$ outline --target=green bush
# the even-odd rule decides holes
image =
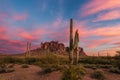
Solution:
[[[115,73],[120,74],[120,69],[116,67],[111,67],[109,71],[113,73]]]
[[[22,68],[29,68],[29,65],[28,64],[24,64],[23,63]]]
[[[10,64],[9,63],[8,68],[13,68],[14,66],[14,64]]]
[[[95,70],[91,76],[93,78],[100,80],[104,80],[105,78],[103,71],[99,70],[96,70],[96,72]]]
[[[43,71],[44,75],[45,74],[53,72],[52,71],[52,69],[50,68],[47,68],[43,69]]]
[[[15,71],[14,68],[10,67],[5,64],[4,64],[0,66],[0,73],[7,73]]]
[[[10,56],[7,56],[0,58],[0,64],[7,63],[7,64],[10,63],[14,63],[12,64],[17,63],[24,63],[24,59],[22,58],[14,57]]]
[[[43,67],[43,69],[42,73],[45,74],[50,73],[54,71],[62,70],[63,69],[61,65],[49,65],[49,67],[47,66],[48,67]]]
[[[84,66],[85,68],[89,68],[94,69],[94,70],[98,68],[100,66],[93,64],[85,64]]]
[[[63,73],[63,77],[62,80],[82,80],[82,76],[85,75],[86,72],[84,68],[79,66],[69,66],[69,67],[65,69]]]
[[[7,68],[6,71],[8,73],[15,71],[14,68]]]
[[[112,65],[106,65],[108,64],[104,65],[100,65],[100,68],[107,68],[108,69],[112,67]]]
[[[6,72],[6,68],[7,68],[6,64],[2,64],[0,67],[0,73],[5,73]]]
[[[28,64],[32,64],[39,61],[39,58],[33,57],[29,57],[25,58],[25,63]]]

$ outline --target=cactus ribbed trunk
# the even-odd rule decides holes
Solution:
[[[74,20],[70,19],[70,41],[69,45],[70,43],[69,48],[69,56],[70,64],[73,64],[73,21]]]
[[[80,51],[78,47],[79,39],[79,35],[78,30],[76,30],[74,40],[74,48],[76,56],[76,64],[78,64],[79,57],[79,53]]]
[[[31,53],[30,49],[31,51],[31,42],[27,42],[27,46],[26,57],[29,57]]]

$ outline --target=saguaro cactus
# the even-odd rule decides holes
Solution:
[[[79,55],[79,51],[80,51],[78,47],[79,39],[79,37],[78,28],[75,33],[74,42],[74,48],[76,56],[76,65],[78,63]]]
[[[70,64],[73,64],[73,21],[74,20],[70,19],[70,41],[69,45],[70,43],[69,48],[69,56]]]
[[[31,50],[30,52],[31,48],[31,42],[27,42],[27,46],[26,57],[30,56]]]

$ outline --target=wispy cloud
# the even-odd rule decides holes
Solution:
[[[114,0],[116,1],[112,0],[93,0],[89,1],[86,5],[83,5],[82,9],[83,13],[81,14],[85,16],[95,14],[99,12],[107,10],[111,10],[115,9],[120,8],[120,0]]]
[[[100,13],[94,21],[94,22],[103,21],[113,20],[120,19],[120,15],[118,14],[120,14],[120,10],[111,10],[113,11],[109,11],[104,13]]]
[[[15,20],[18,21],[23,21],[27,19],[28,18],[28,14],[24,13],[25,14],[15,14],[11,17]]]

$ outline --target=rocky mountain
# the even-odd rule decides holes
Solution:
[[[68,54],[69,50],[69,47],[64,47],[66,46],[62,43],[57,42],[59,41],[49,41],[51,42],[47,42],[41,43],[40,47],[36,49],[32,50],[31,51],[32,54],[39,53],[40,54],[44,53],[51,52],[62,55],[64,55]],[[80,49],[79,54],[79,55],[84,56],[86,56],[86,53],[85,53],[83,48],[79,47],[79,51]]]

